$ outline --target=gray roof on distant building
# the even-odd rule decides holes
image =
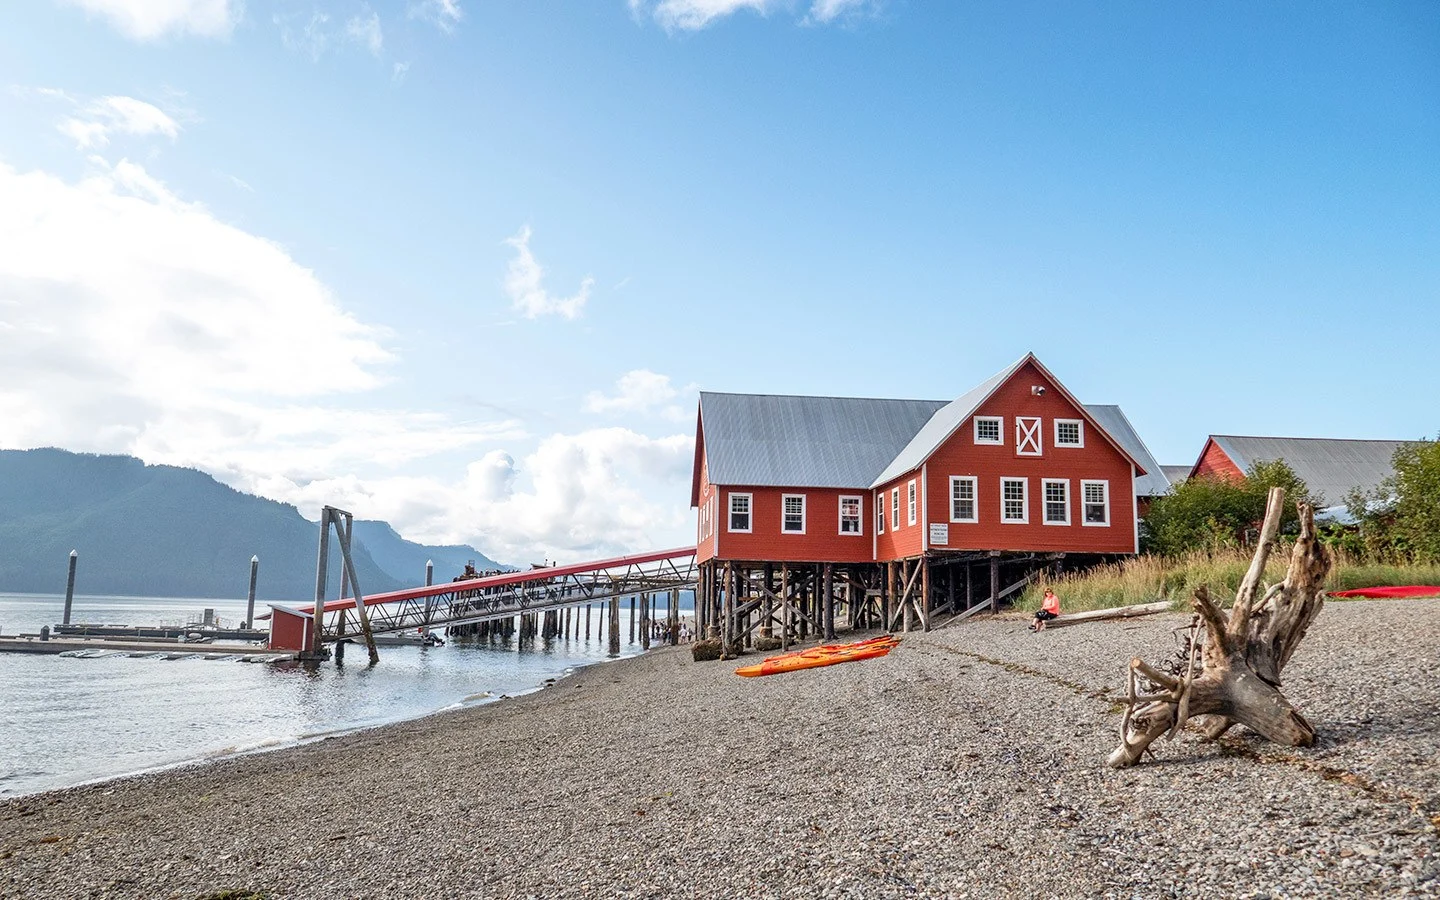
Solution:
[[[1258,462],[1272,462],[1281,458],[1304,481],[1311,494],[1322,498],[1325,504],[1340,504],[1352,489],[1372,490],[1393,473],[1392,458],[1397,449],[1411,442],[1388,440],[1363,440],[1213,435],[1209,436],[1243,472]]]
[[[1096,422],[1147,472],[1135,478],[1135,493],[1137,497],[1148,497],[1169,494],[1171,490],[1171,483],[1119,406],[1115,405],[1096,405],[1086,404],[1085,409]]]
[[[945,401],[759,395],[701,392],[700,413],[710,483],[726,485],[862,488],[870,484]]]
[[[1187,480],[1190,476],[1192,470],[1192,466],[1186,465],[1162,465],[1161,468],[1167,478],[1172,485],[1177,485]]]

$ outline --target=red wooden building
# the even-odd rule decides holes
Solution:
[[[1068,556],[1101,557],[1138,552],[1137,481],[1161,473],[1117,406],[1084,406],[1034,356],[1029,354],[954,401],[897,400],[701,393],[692,487],[702,574],[700,614],[736,637],[770,629],[788,611],[802,632],[813,627],[832,634],[836,604],[846,607],[851,623],[896,625],[916,615],[926,627],[936,607],[956,612],[976,602],[975,570],[982,572],[980,597],[999,603],[1001,574],[1010,574],[1017,587],[1032,572]]]

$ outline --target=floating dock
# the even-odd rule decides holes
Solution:
[[[90,651],[97,651],[96,655],[177,659],[182,658],[216,659],[231,658],[252,662],[270,662],[296,659],[295,652],[270,650],[248,643],[204,643],[157,639],[131,638],[127,639],[62,637],[43,640],[37,635],[0,636],[0,653],[12,653],[57,655],[69,653],[86,655]]]

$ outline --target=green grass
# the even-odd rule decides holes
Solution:
[[[1197,552],[1178,557],[1139,556],[1078,573],[1040,577],[1026,589],[1014,607],[1027,611],[1039,609],[1043,592],[1048,586],[1060,597],[1062,611],[1076,612],[1168,600],[1174,602],[1177,609],[1186,608],[1196,587],[1207,584],[1213,597],[1226,603],[1231,600],[1249,566],[1251,553],[1241,550]],[[1327,590],[1345,590],[1362,587],[1404,585],[1440,585],[1440,565],[1410,565],[1373,563],[1350,560],[1343,554],[1336,554],[1335,566],[1327,580]],[[1265,581],[1273,583],[1283,579],[1289,556],[1289,547],[1281,546],[1272,554],[1266,568]]]

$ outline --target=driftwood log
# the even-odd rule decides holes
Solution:
[[[1150,603],[1104,609],[1072,614],[1064,614],[1046,623],[1046,630],[1094,622],[1116,620],[1156,614],[1169,611],[1172,605],[1169,600]]]
[[[1271,489],[1259,544],[1229,612],[1215,605],[1204,586],[1197,589],[1192,600],[1196,615],[1180,653],[1166,664],[1155,667],[1136,657],[1130,663],[1120,745],[1107,759],[1110,767],[1135,765],[1158,737],[1177,735],[1191,717],[1210,716],[1203,733],[1213,741],[1235,724],[1244,725],[1271,741],[1288,746],[1313,745],[1316,732],[1281,693],[1281,673],[1323,605],[1323,583],[1332,563],[1314,531],[1312,507],[1299,503],[1300,531],[1283,581],[1260,592],[1262,577],[1278,531],[1284,505],[1284,490]]]

